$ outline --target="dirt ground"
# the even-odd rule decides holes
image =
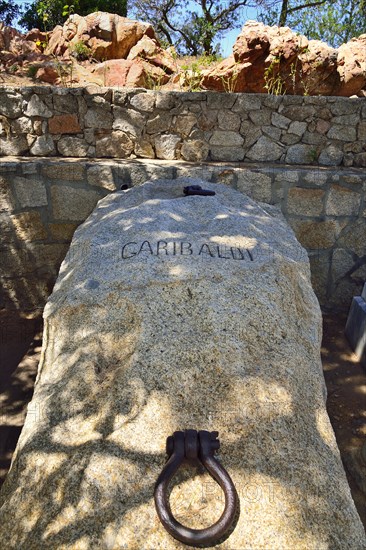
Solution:
[[[325,378],[328,390],[328,398],[327,407],[336,436],[354,500],[361,518],[366,528],[366,372],[356,360],[343,334],[347,315],[333,315],[323,316],[324,330],[322,349],[322,358]],[[26,407],[32,396],[42,342],[42,319],[22,316],[14,312],[0,312],[0,441],[0,486],[4,480],[25,418]]]

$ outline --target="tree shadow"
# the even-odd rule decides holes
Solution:
[[[353,549],[360,534],[346,479],[342,474],[340,458],[324,407],[324,385],[319,354],[320,338],[320,312],[309,288],[307,263],[290,259],[294,249],[286,241],[280,248],[285,260],[273,266],[273,256],[260,257],[261,269],[245,272],[249,291],[240,285],[239,276],[222,285],[221,293],[211,291],[215,280],[206,274],[207,264],[202,264],[198,276],[189,278],[189,269],[182,263],[181,278],[155,282],[153,286],[132,284],[134,271],[144,269],[143,262],[135,264],[120,287],[109,290],[98,303],[89,290],[81,303],[65,303],[63,283],[76,295],[85,291],[84,282],[96,276],[86,270],[83,284],[74,279],[78,264],[76,247],[82,244],[79,231],[68,255],[46,313],[44,352],[33,399],[35,414],[28,414],[14,461],[1,494],[2,526],[16,515],[17,528],[0,528],[4,544],[11,548],[57,548],[65,544],[89,548],[124,548],[152,548],[157,542],[165,547],[183,547],[170,539],[156,520],[153,502],[153,486],[164,464],[164,439],[174,431],[189,428],[219,430],[222,443],[221,461],[232,477],[241,500],[241,516],[236,529],[224,548],[251,544],[260,529],[262,538],[289,547],[288,539],[304,541],[308,548],[341,548],[345,539]],[[112,214],[117,196],[104,203],[105,212],[100,223],[93,213],[86,224],[94,248],[98,248],[111,274],[121,266],[110,263],[121,245],[118,239],[109,247],[100,228],[112,220],[116,236],[124,229],[120,219]],[[253,220],[259,241],[270,245],[267,217],[253,207]],[[220,218],[214,218],[203,228],[202,238],[217,244],[220,233]],[[194,223],[183,219],[179,230],[191,237]],[[184,472],[174,483],[181,484],[183,500],[188,483]],[[163,203],[159,215],[169,222],[171,212]],[[261,493],[257,500],[250,497],[250,487]],[[233,305],[232,284],[239,284]],[[234,225],[232,238],[243,237]],[[204,519],[207,507],[196,513]],[[132,530],[136,529],[135,542],[130,543]],[[235,214],[224,209],[221,214],[229,217]],[[283,290],[275,300],[274,289]],[[277,237],[282,239],[282,230],[279,224]]]

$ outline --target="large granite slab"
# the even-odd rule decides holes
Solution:
[[[173,549],[186,547],[168,535],[156,517],[153,498],[154,484],[165,463],[165,439],[176,430],[195,429],[219,430],[221,442],[220,460],[231,475],[239,494],[241,510],[238,524],[229,538],[217,547],[229,550],[359,550],[366,547],[365,535],[353,502],[325,405],[325,387],[320,358],[321,312],[310,283],[308,256],[282,217],[271,207],[260,205],[225,185],[201,184],[217,192],[214,197],[183,197],[183,186],[194,182],[184,179],[151,183],[106,197],[76,232],[45,311],[44,345],[35,391],[7,480],[1,493],[0,540],[6,549],[88,549]],[[222,493],[209,476],[186,470],[179,474],[171,496],[172,511],[183,524],[198,528],[209,525],[220,515],[223,505]]]

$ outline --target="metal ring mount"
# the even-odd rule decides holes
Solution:
[[[176,539],[190,546],[211,546],[223,541],[230,535],[235,526],[239,512],[239,499],[234,485],[229,475],[220,463],[214,458],[214,454],[219,448],[218,432],[214,432],[190,430],[178,431],[167,438],[166,450],[169,458],[156,483],[154,494],[156,510],[161,522],[170,535]],[[184,526],[175,519],[171,511],[169,501],[168,484],[183,462],[188,460],[201,463],[220,486],[224,493],[225,499],[225,507],[220,519],[208,528],[197,530]]]

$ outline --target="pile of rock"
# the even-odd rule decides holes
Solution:
[[[177,69],[172,53],[161,48],[151,24],[128,19],[115,14],[97,12],[84,17],[74,14],[69,17],[63,26],[58,25],[49,33],[41,33],[38,29],[34,29],[24,36],[10,27],[0,27],[0,60],[7,70],[14,62],[26,69],[31,62],[36,65],[42,64],[34,74],[38,80],[52,84],[63,84],[63,76],[68,75],[68,80],[81,84],[94,83],[105,86],[150,87],[166,84],[169,80],[171,74]],[[80,50],[87,53],[88,62],[79,63],[77,57]]]
[[[43,55],[41,47],[39,43],[40,35],[46,35],[35,29],[24,36],[20,32],[13,28],[5,25],[0,20],[0,69],[5,70],[12,71],[12,67],[19,66],[26,68],[30,64],[36,62],[43,62],[47,60],[47,57]]]
[[[267,26],[255,21],[248,21],[244,26],[233,47],[233,54],[217,66],[204,71],[201,85],[207,89],[223,91],[271,93],[278,95],[286,94],[303,95],[331,95],[350,96],[356,94],[363,96],[366,85],[366,34],[360,36],[343,45],[337,50],[318,40],[309,40],[304,36],[291,31],[288,27]]]
[[[0,65],[9,72],[19,67],[24,72],[35,76],[40,81],[63,86],[73,84],[86,85],[91,83],[106,86],[158,88],[165,86],[169,89],[191,89],[187,77],[187,71],[180,69],[171,49],[162,49],[151,25],[105,12],[96,12],[83,17],[72,13],[63,26],[59,25],[47,34],[35,29],[24,36],[17,31],[0,23]],[[233,54],[219,64],[200,71],[195,76],[195,90],[200,88],[218,91],[302,95],[366,96],[366,33],[335,49],[318,40],[310,40],[286,27],[269,26],[253,21],[247,21],[233,46]]]

